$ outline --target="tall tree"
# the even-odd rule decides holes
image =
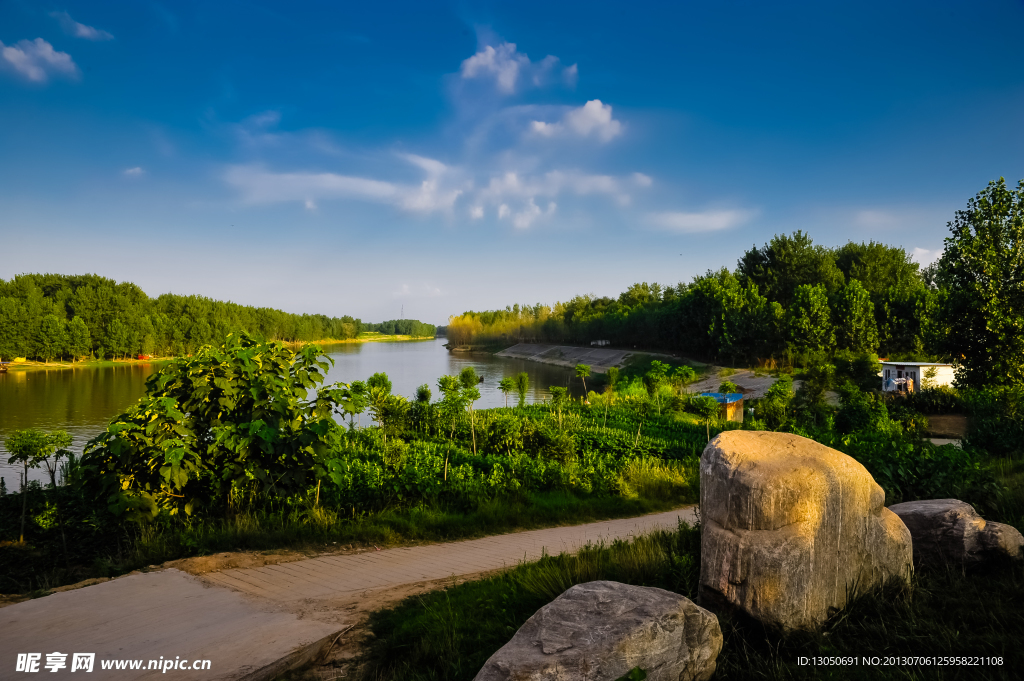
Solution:
[[[67,348],[67,338],[66,321],[54,314],[49,314],[41,319],[36,335],[36,344],[37,352],[47,363],[51,358],[62,356]]]
[[[587,393],[585,381],[586,377],[591,376],[591,366],[584,364],[577,364],[575,367],[575,376],[581,379],[583,383],[584,393],[585,397]]]
[[[789,337],[791,345],[799,351],[823,351],[832,348],[835,343],[835,331],[833,327],[831,311],[828,302],[828,296],[824,286],[804,284],[796,288],[793,301],[789,309]]]
[[[499,382],[498,387],[505,397],[506,407],[508,407],[508,395],[515,391],[515,382],[513,378],[505,377]]]
[[[471,426],[473,453],[476,454],[475,428],[475,421],[473,405],[481,396],[478,386],[480,380],[472,366],[467,366],[462,369],[459,376],[460,382],[462,386],[462,393],[465,400],[469,407]]]
[[[68,324],[68,350],[73,359],[86,356],[91,352],[92,342],[91,336],[87,326],[81,317],[75,316]]]
[[[516,391],[518,394],[518,406],[523,408],[526,404],[526,398],[529,388],[529,374],[526,372],[520,372],[515,378]]]
[[[66,446],[70,446],[71,438],[69,434],[62,430],[47,433],[32,429],[14,431],[5,441],[5,447],[10,454],[8,465],[23,464],[24,474],[22,485],[23,503],[19,543],[24,543],[24,534],[27,511],[28,473],[29,468],[37,468],[42,464],[46,464],[49,471],[52,465],[51,478],[55,486],[55,477],[56,463],[47,461],[59,448],[64,454]]]
[[[802,285],[821,285],[828,292],[833,292],[843,284],[844,276],[836,264],[833,252],[823,247],[814,245],[809,235],[798,230],[791,235],[777,235],[761,248],[754,247],[743,255],[738,263],[737,273],[742,283],[753,282],[767,299],[778,302],[785,307],[792,301],[798,287]]]
[[[869,293],[858,280],[852,279],[837,293],[835,308],[835,326],[837,343],[840,348],[852,350],[856,352],[874,352],[878,347],[878,332],[874,314],[874,307]]]
[[[1013,190],[1001,179],[992,182],[962,209],[949,224],[950,234],[945,240],[945,249],[940,262],[942,277],[948,284],[948,299],[942,312],[947,333],[945,346],[955,365],[957,382],[964,387],[1024,384],[1024,240],[1024,179]]]

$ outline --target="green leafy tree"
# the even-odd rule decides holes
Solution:
[[[514,379],[510,377],[505,377],[498,383],[498,389],[504,394],[507,409],[508,406],[508,397],[516,388]]]
[[[349,426],[350,430],[355,430],[355,418],[364,412],[369,405],[369,391],[365,382],[359,381],[354,381],[348,386],[341,388],[342,392],[337,396],[338,402],[342,409],[342,413],[349,416]]]
[[[394,412],[391,400],[392,383],[386,373],[378,372],[371,376],[366,383],[368,390],[367,395],[371,417],[377,422],[386,444],[387,433],[386,420]]]
[[[945,349],[953,359],[958,385],[969,388],[1020,385],[1024,382],[1024,242],[1024,179],[1012,190],[1001,177],[998,182],[992,182],[968,203],[966,210],[957,211],[954,220],[949,223],[950,234],[946,239],[939,267],[948,286],[948,298],[942,312],[946,332]]]
[[[797,230],[791,235],[777,235],[760,249],[754,247],[743,255],[738,264],[737,272],[742,283],[751,282],[756,285],[761,294],[785,307],[793,301],[799,287],[806,285],[823,287],[827,293],[837,290],[844,282],[843,274],[836,263],[834,254],[828,249],[814,245],[809,235]]]
[[[480,399],[481,394],[477,386],[480,383],[480,379],[472,366],[467,366],[462,369],[459,376],[460,383],[462,387],[463,396],[469,408],[471,427],[473,453],[476,455],[475,419],[473,406],[476,400]]]
[[[710,421],[718,415],[721,410],[721,406],[714,398],[707,396],[699,396],[691,399],[690,405],[690,409],[699,416],[706,423],[706,429],[707,441],[710,442]]]
[[[65,431],[59,430],[48,433],[32,429],[14,431],[5,441],[5,447],[10,455],[8,465],[22,464],[24,468],[22,491],[23,503],[19,543],[24,543],[24,535],[27,512],[28,470],[45,465],[50,475],[52,484],[56,487],[55,473],[58,459],[67,454],[67,448],[71,443],[71,436]]]
[[[575,367],[575,376],[583,381],[584,395],[587,393],[585,379],[591,375],[591,366],[583,364],[577,364]]]
[[[694,381],[697,377],[695,370],[689,366],[681,365],[675,369],[672,375],[672,382],[684,388]]]
[[[92,344],[92,340],[88,327],[81,317],[75,316],[68,324],[68,350],[74,359],[87,356],[91,352]]]
[[[125,357],[129,351],[129,330],[120,317],[116,317],[110,323],[107,329],[107,347],[109,352],[115,357]]]
[[[246,335],[229,335],[222,346],[201,348],[194,356],[176,359],[147,379],[146,395],[126,411],[113,419],[107,429],[87,445],[80,467],[84,486],[106,502],[112,512],[138,518],[154,517],[161,512],[191,514],[199,508],[211,513],[272,496],[285,498],[305,491],[324,474],[322,459],[336,444],[341,431],[332,416],[342,406],[337,388],[317,390],[330,366],[330,358],[321,359],[319,346],[307,345],[295,352],[278,343],[258,341]]]
[[[466,408],[466,397],[463,391],[463,386],[458,376],[445,375],[438,378],[438,387],[442,395],[439,405],[439,411],[442,419],[449,428],[449,440],[453,439],[455,429]]]
[[[516,391],[518,395],[518,407],[525,407],[526,403],[526,398],[529,388],[529,376],[527,372],[521,372],[515,376]]]
[[[550,386],[549,391],[551,395],[551,408],[556,412],[558,419],[559,429],[562,430],[562,410],[568,399],[568,391],[566,387]]]
[[[66,321],[54,314],[49,314],[42,318],[36,336],[37,354],[42,357],[47,364],[50,359],[63,355],[67,347],[68,342],[66,326]]]
[[[874,308],[870,294],[858,280],[852,279],[838,292],[835,308],[835,328],[838,347],[858,352],[874,352],[878,345],[878,331],[875,319]]]
[[[645,382],[654,402],[658,414],[660,415],[662,409],[660,388],[667,383],[670,369],[670,365],[656,360],[651,362],[650,368],[645,374]]]
[[[832,322],[832,317],[825,286],[808,284],[797,286],[793,296],[793,302],[790,308],[788,322],[790,342],[798,350],[811,352],[828,350],[835,345],[835,332]]]
[[[730,393],[736,393],[740,392],[739,386],[733,382],[726,380],[721,383],[719,387],[719,392],[727,394]]]
[[[429,430],[432,413],[431,401],[432,395],[431,390],[428,384],[423,384],[417,388],[414,402],[410,407],[414,422],[420,428],[425,431]]]

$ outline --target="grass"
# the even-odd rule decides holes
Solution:
[[[426,506],[388,511],[349,518],[327,508],[309,505],[275,513],[240,513],[226,520],[167,520],[130,528],[102,542],[108,548],[87,556],[83,547],[72,547],[72,565],[46,557],[40,546],[0,546],[0,592],[19,593],[42,591],[94,577],[111,577],[143,567],[185,557],[207,555],[224,551],[270,551],[286,549],[313,552],[328,550],[344,544],[387,546],[437,541],[448,541],[563,525],[573,525],[664,511],[696,501],[696,485],[691,484],[693,472],[670,462],[662,473],[641,465],[623,472],[620,483],[627,487],[625,496],[582,496],[560,491],[525,494],[517,498],[500,498],[483,502],[474,509],[466,512]],[[51,553],[59,556],[59,546],[53,546]]]
[[[1020,643],[1024,634],[1024,569],[1019,565],[969,573],[954,569],[919,570],[910,588],[892,585],[857,599],[836,615],[818,632],[800,632],[784,635],[747,618],[726,614],[718,615],[725,639],[715,678],[762,680],[839,678],[888,679],[1018,679],[1024,656]],[[519,566],[499,576],[408,599],[396,607],[373,614],[370,625],[375,638],[366,659],[367,677],[378,681],[397,679],[413,681],[468,681],[535,611],[573,584],[600,579],[664,588],[694,598],[699,578],[699,531],[681,524],[677,532],[658,532],[627,543],[591,547],[574,556],[562,555]],[[884,665],[893,656],[969,656],[1002,657],[1001,667]],[[837,657],[857,658],[857,666],[816,666],[800,663],[800,658]],[[879,657],[878,665],[863,665],[863,657]]]

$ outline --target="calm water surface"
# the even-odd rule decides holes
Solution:
[[[3,441],[14,430],[29,428],[67,430],[73,437],[73,449],[79,452],[86,442],[104,429],[110,419],[139,399],[144,393],[146,378],[158,369],[158,365],[125,365],[66,369],[13,371],[0,375],[0,475],[5,479],[8,491],[18,490],[20,467],[8,466]],[[425,383],[430,386],[434,400],[438,399],[437,377],[447,374],[457,374],[466,366],[472,366],[485,380],[479,387],[482,397],[476,404],[477,408],[504,406],[506,400],[496,386],[502,378],[525,371],[531,376],[528,403],[548,398],[548,386],[572,384],[573,393],[583,393],[578,380],[570,380],[572,371],[564,368],[479,354],[450,354],[443,346],[445,339],[413,342],[342,344],[326,346],[325,351],[336,363],[327,376],[326,383],[362,380],[377,372],[387,372],[396,393],[413,399],[417,387]],[[41,468],[29,471],[30,479],[47,480],[45,470]],[[369,424],[369,417],[363,414],[363,425]]]

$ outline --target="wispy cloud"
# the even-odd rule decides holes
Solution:
[[[593,136],[602,142],[607,142],[620,134],[623,129],[622,123],[612,117],[612,107],[596,99],[587,102],[583,107],[571,109],[565,114],[561,121],[552,123],[536,120],[531,123],[531,131],[542,137],[553,137],[569,135],[573,135],[585,138]]]
[[[692,233],[718,231],[728,229],[749,221],[756,213],[755,211],[735,209],[731,210],[711,210],[700,212],[662,212],[652,213],[648,215],[649,222],[656,227],[669,231],[680,233]]]
[[[238,191],[241,201],[250,204],[300,202],[309,210],[317,210],[317,200],[350,198],[389,204],[407,211],[425,213],[450,210],[463,190],[444,186],[441,177],[448,168],[437,161],[416,156],[405,156],[406,160],[427,170],[427,178],[418,185],[406,185],[374,179],[328,172],[276,172],[259,165],[237,165],[229,167],[224,174],[224,180]]]
[[[441,289],[429,283],[423,283],[411,286],[407,283],[403,283],[398,289],[393,292],[393,297],[406,299],[413,298],[431,298],[440,296],[442,293]]]
[[[51,76],[63,76],[74,79],[78,77],[80,71],[69,54],[55,50],[51,44],[40,37],[33,40],[22,40],[13,45],[5,45],[0,41],[0,65],[15,72],[32,82],[45,84]]]
[[[92,41],[106,41],[111,40],[115,37],[110,33],[104,30],[99,29],[77,22],[66,11],[60,12],[50,12],[50,16],[58,20],[62,28],[67,34],[75,37]]]
[[[518,51],[515,43],[501,42],[496,45],[485,44],[473,55],[462,62],[459,75],[464,79],[492,79],[498,91],[504,94],[512,94],[524,87],[540,87],[552,81],[557,73],[561,72],[562,80],[573,87],[579,74],[576,64],[566,68],[560,68],[560,62],[557,57],[550,55],[535,63],[526,54]]]
[[[145,172],[143,168],[136,166],[124,170],[123,174],[128,177],[138,177],[142,176]]]

